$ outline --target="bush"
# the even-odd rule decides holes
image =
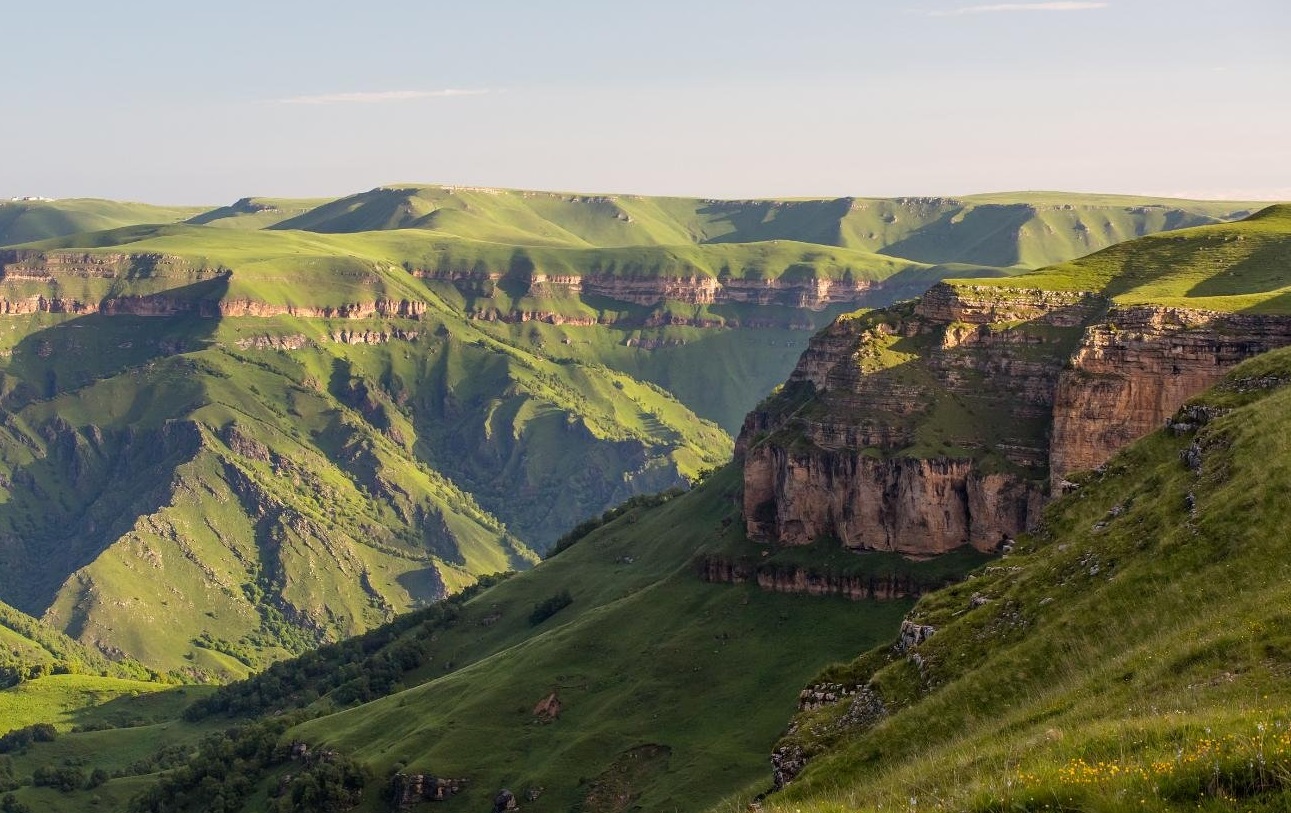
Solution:
[[[564,589],[534,606],[529,617],[530,626],[537,626],[571,604],[573,600],[572,596],[568,590]]]
[[[0,754],[20,750],[35,742],[50,742],[56,739],[58,733],[52,724],[41,723],[10,731],[0,737]]]
[[[32,776],[33,784],[38,787],[50,787],[65,792],[69,792],[81,789],[86,783],[87,778],[83,769],[78,766],[64,766],[60,767],[42,766],[35,770]]]

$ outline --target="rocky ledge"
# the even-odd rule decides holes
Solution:
[[[1291,343],[1291,317],[1225,313],[1146,305],[1116,306],[1096,294],[942,283],[917,302],[840,320],[814,337],[783,391],[748,415],[736,447],[744,468],[743,512],[750,538],[793,546],[831,535],[849,547],[931,556],[968,544],[982,551],[998,550],[1038,520],[1044,499],[1069,472],[1097,467],[1134,439],[1162,425],[1184,400],[1203,391],[1241,360]]]

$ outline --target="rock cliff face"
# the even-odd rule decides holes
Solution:
[[[1067,473],[1098,467],[1128,443],[1162,425],[1184,401],[1216,384],[1230,368],[1246,358],[1291,344],[1291,318],[1273,315],[1230,314],[1188,309],[1142,306],[1112,309],[1105,319],[1089,326],[1067,369],[1059,377],[1054,407],[1050,467],[1055,488]]]
[[[1204,390],[1240,360],[1291,343],[1291,318],[1142,306],[1115,307],[1097,294],[940,284],[918,302],[841,320],[815,336],[783,391],[748,415],[736,447],[744,466],[743,512],[750,538],[794,546],[832,535],[848,547],[930,556],[964,545],[991,552],[1036,522],[1049,487],[1071,471],[1096,467],[1129,442],[1162,424],[1187,398]]]
[[[882,284],[870,281],[841,281],[825,279],[743,279],[731,277],[717,278],[701,275],[633,277],[610,274],[554,275],[535,273],[516,275],[499,273],[420,270],[413,273],[421,278],[452,283],[468,291],[487,291],[489,286],[511,277],[526,288],[531,296],[591,294],[640,305],[652,305],[665,300],[701,305],[735,303],[768,305],[775,304],[820,310],[832,304],[844,304],[858,301]]]
[[[698,571],[701,579],[705,582],[735,584],[754,582],[761,589],[768,592],[817,595],[838,595],[853,600],[890,600],[916,597],[945,585],[922,582],[912,577],[893,574],[881,575],[854,575],[841,573],[819,572],[800,567],[758,567],[717,557],[707,557],[698,563]]]

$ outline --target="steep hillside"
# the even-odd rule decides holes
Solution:
[[[817,677],[852,690],[852,698],[801,711],[775,753],[779,781],[788,786],[767,799],[762,809],[814,811],[902,809],[969,810],[1284,810],[1291,797],[1287,782],[1291,760],[1291,645],[1285,621],[1291,606],[1286,526],[1291,517],[1291,351],[1280,350],[1238,365],[1217,387],[1180,409],[1168,428],[1158,429],[1085,478],[998,564],[918,603],[897,640]]]
[[[1287,572],[1284,527],[1291,509],[1291,349],[1248,360],[1159,430],[1086,477],[1001,559],[920,600],[856,601],[781,592],[777,583],[727,585],[701,581],[714,558],[739,557],[749,544],[734,521],[739,472],[727,469],[684,496],[629,505],[608,523],[566,541],[560,553],[539,568],[271,670],[198,702],[166,735],[184,743],[182,767],[159,777],[146,772],[156,759],[123,770],[96,790],[112,809],[163,810],[203,810],[203,777],[219,777],[228,810],[289,809],[301,798],[346,798],[345,809],[407,809],[441,792],[453,807],[481,807],[507,787],[528,810],[739,809],[771,785],[764,749],[782,731],[772,761],[780,790],[755,802],[763,810],[1229,810],[1282,810],[1291,757]],[[19,788],[15,799],[53,811],[78,809],[90,791]],[[288,712],[194,746],[193,726],[218,727],[271,710]],[[891,576],[894,559],[850,553],[852,566]],[[942,559],[900,566],[930,586],[954,574],[925,570]],[[793,549],[818,577],[833,566],[820,549]],[[36,743],[14,776],[52,758],[52,745]],[[840,651],[887,639],[855,660],[820,668]],[[86,734],[67,734],[59,742],[84,754]],[[99,744],[137,735],[126,729],[97,733]],[[86,771],[114,759],[110,748],[81,764]],[[799,710],[786,734],[777,713],[796,704]],[[743,783],[747,792],[715,801]]]
[[[937,285],[917,302],[844,317],[814,339],[784,389],[748,417],[738,444],[745,467],[745,517],[751,537],[794,545],[831,535],[850,547],[928,555],[967,544],[996,551],[1036,521],[1045,496],[1059,494],[1069,473],[1098,466],[1133,439],[1160,425],[1185,399],[1200,392],[1245,358],[1291,343],[1291,218],[1286,207],[1272,207],[1244,221],[1148,237],[1066,264],[1003,280],[952,280]]]

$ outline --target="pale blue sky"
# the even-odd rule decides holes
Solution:
[[[97,2],[1,0],[8,79],[0,89],[0,195],[94,196],[176,203],[224,203],[245,195],[338,195],[401,181],[529,188],[714,196],[932,195],[1020,189],[1053,189],[1215,197],[1291,198],[1291,4],[1284,0],[1112,0],[1105,2],[750,0],[615,2],[504,0],[388,2]]]

